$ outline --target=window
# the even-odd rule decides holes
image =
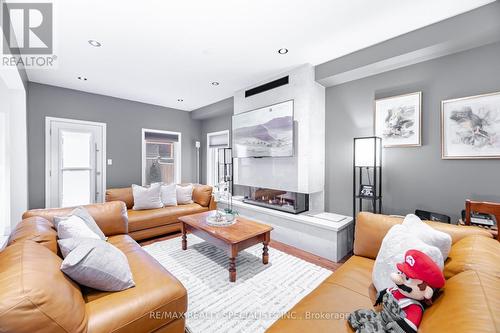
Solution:
[[[207,184],[213,186],[219,183],[218,176],[218,148],[225,148],[229,147],[229,130],[224,130],[224,131],[208,133],[207,136]]]
[[[176,183],[180,183],[181,179],[181,162],[180,158],[181,146],[181,133],[155,130],[143,129],[143,134],[142,138],[143,142],[142,181],[143,185],[148,185],[152,183],[159,182],[167,184]]]
[[[61,143],[62,181],[62,200],[61,207],[69,207],[77,205],[90,204],[91,200],[92,191],[91,187],[92,183],[91,177],[92,167],[91,148],[93,143],[92,132],[77,132],[61,130]]]

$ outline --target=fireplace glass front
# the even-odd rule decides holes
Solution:
[[[278,190],[255,187],[245,187],[243,190],[244,197],[243,202],[290,213],[296,214],[304,212],[308,210],[309,199],[309,195],[307,194]]]

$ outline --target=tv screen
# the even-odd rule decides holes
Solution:
[[[235,158],[254,157],[286,157],[293,156],[293,100],[277,104],[235,115],[232,122],[233,152]]]

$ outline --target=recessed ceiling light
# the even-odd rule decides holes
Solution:
[[[82,81],[87,81],[87,77],[82,76],[78,76],[77,78]]]
[[[101,47],[102,45],[99,41],[95,40],[89,40],[88,42],[91,46],[96,47]]]
[[[220,83],[216,81],[212,81],[214,82],[211,82],[211,85],[215,86],[219,86]]]
[[[185,100],[181,99],[177,99],[178,102],[183,102]]]
[[[284,55],[282,54],[286,54],[288,53],[288,49],[286,48],[282,48],[278,50],[278,53]]]

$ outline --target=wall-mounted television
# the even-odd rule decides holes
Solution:
[[[237,158],[256,157],[288,157],[293,156],[294,152],[293,144],[294,140],[293,107],[293,100],[292,100],[234,115],[232,121],[233,156]]]

